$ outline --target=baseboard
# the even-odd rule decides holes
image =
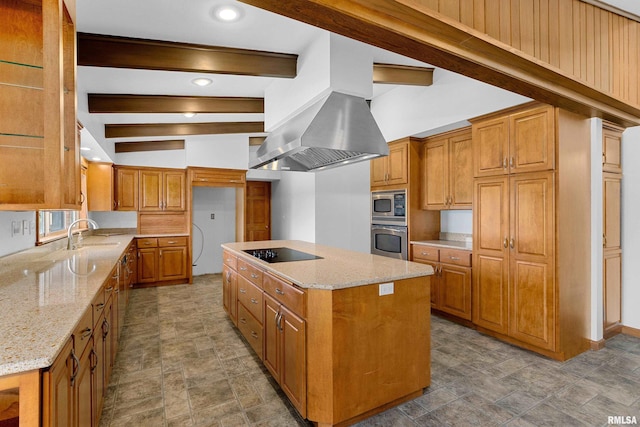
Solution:
[[[630,327],[626,326],[622,326],[622,333],[628,335],[629,335],[640,338],[640,329]]]
[[[598,341],[590,341],[590,346],[591,350],[596,351],[600,350],[604,348],[605,348],[606,343],[606,339],[602,339]]]

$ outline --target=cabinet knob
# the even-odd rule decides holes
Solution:
[[[508,237],[505,237],[503,243],[504,248],[508,248],[509,243],[508,241]]]
[[[514,249],[515,245],[515,240],[516,239],[512,238],[510,240],[510,248],[513,249]]]
[[[503,159],[503,164],[502,162],[503,169],[507,169],[507,158],[506,155]]]
[[[513,156],[511,156],[509,164],[510,168],[514,168],[515,161]]]

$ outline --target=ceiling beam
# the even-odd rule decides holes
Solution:
[[[406,85],[429,86],[433,85],[433,76],[434,68],[400,65],[373,63],[373,83]]]
[[[194,44],[102,35],[78,32],[77,37],[78,45],[77,49],[78,65],[89,66],[191,72],[290,78],[295,78],[297,69],[297,55]]]
[[[115,153],[141,152],[148,151],[175,150],[184,149],[185,144],[185,140],[162,140],[158,141],[146,141],[124,142],[119,142],[115,143]]]
[[[198,113],[264,113],[264,98],[234,97],[175,96],[159,95],[102,94],[88,94],[88,105],[90,113],[183,113],[187,112]]]
[[[599,117],[627,127],[640,124],[640,109],[583,82],[553,66],[535,59],[488,36],[430,10],[421,0],[239,0],[245,3],[301,21],[347,37],[425,62],[510,91],[590,117]]]
[[[267,137],[261,136],[259,137],[249,137],[249,146],[258,146],[262,145],[262,144],[266,138]]]
[[[202,135],[217,134],[231,134],[254,133],[260,133],[264,132],[264,122],[209,122],[205,123],[165,123],[143,124],[105,124],[105,138],[111,138],[169,136]]]

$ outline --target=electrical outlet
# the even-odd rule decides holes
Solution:
[[[390,282],[386,283],[383,283],[379,284],[379,296],[388,295],[390,295],[394,293],[394,282]]]
[[[27,220],[23,220],[22,223],[22,233],[23,235],[27,235],[29,231],[29,223]]]
[[[215,218],[215,214],[213,213],[211,213],[211,220],[214,220]]]

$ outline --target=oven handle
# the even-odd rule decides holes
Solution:
[[[406,233],[407,231],[407,227],[396,227],[392,226],[376,225],[375,224],[371,226],[372,231],[376,231],[381,230],[393,232],[398,233]]]

